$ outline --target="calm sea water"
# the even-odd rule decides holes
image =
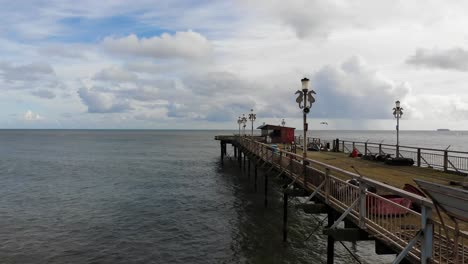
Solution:
[[[233,263],[325,263],[326,238],[315,232],[308,241],[304,240],[318,224],[317,219],[295,210],[290,210],[290,244],[281,243],[282,207],[279,183],[270,183],[268,209],[263,208],[263,192],[253,192],[253,182],[228,159],[221,167],[219,143],[213,140],[215,135],[233,133],[229,131],[164,131],[0,130],[0,263]],[[390,263],[395,256],[375,256],[372,242],[363,242],[356,245],[345,244],[366,263]],[[391,140],[393,132],[332,132],[320,131],[324,137],[358,139],[371,138]],[[462,148],[467,132],[440,138],[436,144],[444,145],[449,144]],[[353,263],[353,259],[338,242],[336,246],[336,263]],[[432,132],[411,132],[411,136],[420,143],[429,144],[424,140],[434,136]],[[259,191],[263,188],[259,176]],[[232,156],[233,152],[229,146],[228,154]]]

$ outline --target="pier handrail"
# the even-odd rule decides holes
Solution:
[[[415,161],[414,166],[436,168],[448,172],[455,172],[461,174],[468,174],[468,152],[464,151],[411,146],[381,143],[346,140],[330,140],[318,138],[312,138],[308,137],[308,142],[326,143],[330,143],[332,149],[338,150],[339,152],[348,153],[352,152],[354,148],[363,155],[388,154],[392,155],[396,157],[398,152],[399,157],[411,158]],[[295,137],[295,142],[302,145],[302,137]]]
[[[415,202],[419,205],[430,206],[428,207],[435,208],[431,200],[427,198],[395,187],[363,176],[357,174],[322,162],[308,158],[305,159],[310,164],[314,164],[319,165],[323,167],[340,173],[347,176],[352,179],[358,179],[362,182],[367,183],[368,186],[373,186],[380,189],[396,194]],[[261,142],[256,142],[257,144],[262,145],[266,148],[272,150],[276,150],[285,154],[286,155],[302,160],[303,156],[298,154],[289,152],[279,149],[275,149],[269,145]]]
[[[293,180],[292,184],[299,184],[305,189],[316,194],[325,203],[342,213],[342,218],[346,217],[352,221],[361,228],[368,230],[371,236],[384,242],[397,250],[402,252],[399,257],[405,256],[418,263],[455,263],[460,259],[462,264],[468,257],[468,234],[457,230],[450,226],[444,226],[432,216],[433,203],[429,199],[359,175],[309,158],[305,159],[300,155],[271,147],[267,144],[256,141],[246,137],[237,138],[241,146],[245,148],[284,173]],[[380,191],[399,197],[404,200],[391,200],[368,190],[371,186]],[[407,200],[420,207],[420,212],[415,211],[405,204]],[[356,179],[360,182],[358,187],[342,178]],[[304,162],[308,162],[303,172],[302,170]]]

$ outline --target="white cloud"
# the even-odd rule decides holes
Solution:
[[[37,62],[28,64],[18,65],[13,65],[9,63],[4,62],[0,62],[0,75],[4,80],[5,82],[24,81],[35,81],[45,77],[53,76],[54,72],[53,68],[47,63]]]
[[[133,82],[138,80],[138,76],[135,74],[117,67],[111,67],[104,69],[97,73],[94,77],[95,80],[105,81],[116,82]]]
[[[456,94],[434,95],[429,95],[419,95],[415,97],[409,98],[409,102],[411,106],[409,113],[414,113],[413,115],[415,119],[424,120],[459,121],[464,121],[468,120],[468,96],[464,95],[464,96]]]
[[[313,111],[320,117],[337,118],[380,119],[391,118],[391,114],[390,109],[396,100],[402,100],[409,94],[411,89],[407,83],[399,83],[390,79],[368,65],[359,57],[352,57],[341,64],[340,67],[330,66],[325,66],[316,72],[312,79],[312,85],[317,93],[316,98],[317,101],[313,107]]]
[[[37,91],[32,91],[31,94],[38,97],[46,99],[52,99],[56,97],[55,93],[51,91],[47,90],[35,90]]]
[[[430,50],[428,49],[417,49],[414,55],[413,55],[406,60],[407,63],[412,65],[430,68],[434,68],[443,69],[463,71],[468,71],[468,51],[462,48],[458,47],[459,48],[445,49],[447,50],[435,49]]]
[[[23,120],[28,121],[34,121],[43,120],[44,118],[40,115],[31,111],[32,110],[30,110],[26,111],[23,115]]]
[[[139,38],[134,34],[121,38],[107,37],[103,40],[102,44],[104,48],[115,55],[125,55],[149,57],[160,59],[182,58],[183,59],[197,59],[209,57],[212,51],[212,45],[204,36],[199,33],[191,31],[185,32],[177,32],[173,35],[164,32],[160,37],[143,38]]]
[[[82,101],[87,107],[89,113],[116,113],[125,112],[132,109],[128,101],[124,100],[119,100],[112,94],[98,91],[95,89],[83,87],[78,90],[78,93]]]
[[[398,1],[400,2],[364,0],[357,1],[335,0],[326,1],[310,0],[292,0],[288,1],[276,0],[264,0],[262,1],[243,1],[249,8],[255,8],[257,14],[262,14],[265,20],[271,23],[280,23],[293,29],[299,38],[309,37],[322,38],[327,37],[333,33],[340,33],[353,30],[366,30],[370,31],[392,27],[400,28],[403,26],[410,27],[431,26],[437,21],[443,21],[450,14],[452,17],[463,16],[463,12],[456,9],[461,2],[423,1]],[[424,5],[423,9],[420,8]]]

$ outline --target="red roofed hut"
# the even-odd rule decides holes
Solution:
[[[256,129],[261,129],[261,135],[267,138],[267,142],[272,143],[280,143],[289,144],[293,142],[294,140],[294,134],[295,128],[290,127],[280,126],[266,124],[264,125],[260,126]],[[269,139],[271,139],[271,142],[269,142]]]

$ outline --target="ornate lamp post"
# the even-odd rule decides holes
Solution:
[[[256,114],[253,113],[253,109],[251,109],[251,113],[249,115],[249,120],[250,120],[252,125],[251,128],[251,136],[253,140],[253,129],[254,125],[253,127],[254,122],[256,119]]]
[[[240,116],[239,117],[237,121],[239,128],[239,138],[241,134],[241,126],[242,120]]]
[[[282,119],[281,125],[284,127],[286,123],[284,119]]]
[[[243,116],[241,120],[242,120],[243,128],[243,133],[245,136],[245,129],[247,121],[247,117],[246,119],[245,114],[243,114]]]
[[[302,90],[303,91],[299,90],[294,94],[299,94],[299,95],[296,100],[299,106],[299,108],[303,110],[303,134],[304,138],[303,143],[303,155],[305,159],[306,157],[307,145],[307,134],[308,126],[306,118],[307,118],[307,114],[309,113],[313,103],[315,102],[315,98],[311,94],[316,94],[315,91],[311,90],[309,92],[308,87],[309,83],[309,79],[305,78],[304,77],[301,81],[302,85]]]
[[[304,78],[301,80],[302,86],[302,90],[298,90],[295,94],[299,94],[296,100],[299,106],[299,108],[303,110],[303,138],[304,136],[303,143],[303,160],[304,186],[306,183],[306,169],[307,163],[306,165],[307,151],[307,135],[308,125],[306,119],[312,105],[316,101],[312,94],[316,94],[314,90],[310,90],[310,92],[308,88],[309,84],[309,79]]]
[[[403,114],[403,109],[404,108],[400,107],[400,101],[396,101],[395,103],[395,107],[393,109],[393,114],[394,116],[397,120],[397,124],[396,128],[397,134],[396,155],[398,159],[399,155],[399,120]]]

